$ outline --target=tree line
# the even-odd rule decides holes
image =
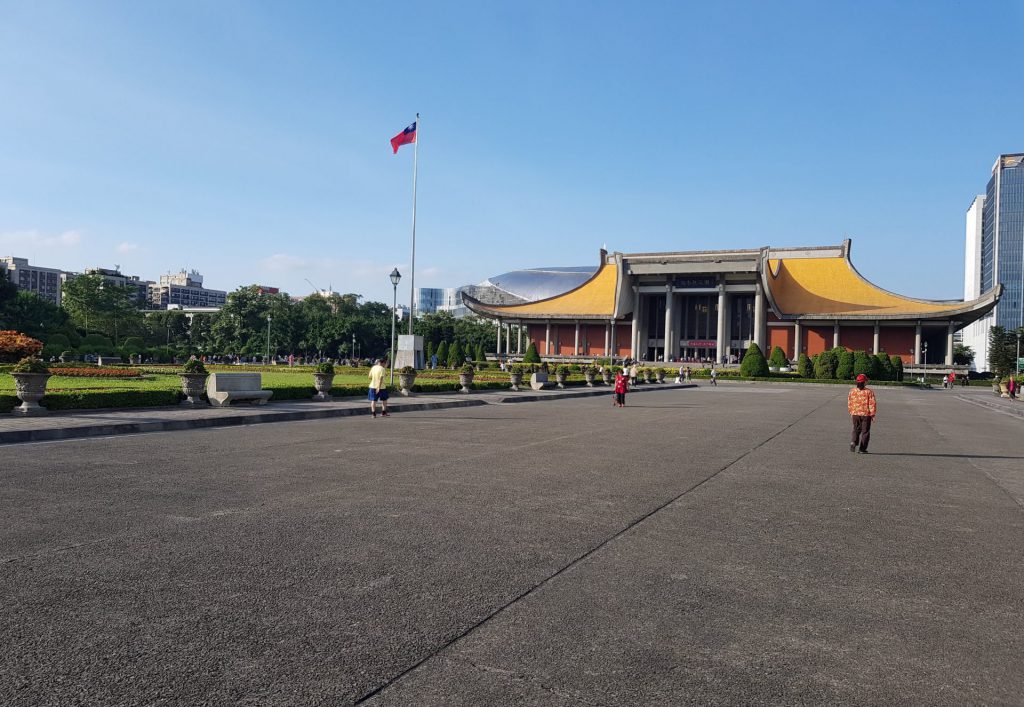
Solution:
[[[383,303],[365,300],[358,294],[313,295],[297,301],[284,293],[267,294],[254,284],[229,293],[220,312],[188,314],[176,310],[144,312],[137,307],[136,290],[107,282],[99,275],[82,275],[63,284],[61,307],[34,293],[17,289],[12,283],[0,277],[0,330],[16,330],[44,342],[43,356],[50,359],[63,353],[139,355],[159,360],[190,355],[264,357],[269,349],[271,355],[340,359],[387,357],[391,345],[392,307]],[[436,350],[442,342],[459,342],[471,355],[495,351],[496,333],[494,323],[474,317],[458,318],[444,312],[417,316],[413,332],[424,337],[424,344]],[[408,320],[396,322],[396,334],[407,333]]]

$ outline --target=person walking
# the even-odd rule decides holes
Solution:
[[[867,387],[868,378],[865,374],[859,374],[856,379],[856,386],[850,390],[848,397],[848,411],[851,416],[853,425],[850,447],[850,452],[868,453],[871,426],[875,418],[877,407],[874,392]]]
[[[710,385],[717,387],[717,377],[718,373],[714,363],[712,365],[710,371]]]
[[[638,372],[638,365],[634,362],[629,368],[629,383],[635,385],[637,380]]]
[[[1019,384],[1016,380],[1014,375],[1010,375],[1007,387],[1008,392],[1010,400],[1015,400],[1019,388]]]
[[[615,378],[614,387],[615,399],[612,406],[623,408],[625,405],[625,396],[628,391],[628,379],[624,370],[617,370]]]
[[[374,366],[369,370],[369,381],[368,398],[372,415],[375,419],[377,417],[376,406],[377,401],[380,401],[382,405],[382,417],[388,417],[388,391],[387,386],[384,382],[386,371],[382,359],[377,359]]]

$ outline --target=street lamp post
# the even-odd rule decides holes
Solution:
[[[269,313],[266,318],[268,326],[267,333],[267,352],[264,366],[265,365],[269,365],[270,355],[271,324],[272,318]]]
[[[393,297],[392,322],[390,357],[391,361],[390,386],[394,386],[395,349],[395,338],[397,299],[397,288],[401,275],[396,266],[390,274],[390,279],[393,285]]]
[[[1016,371],[1019,379],[1020,373],[1020,348],[1022,336],[1022,333],[1019,329],[1016,334],[1017,344],[1017,348],[1016,355],[1017,359],[1016,364]]]
[[[927,365],[927,361],[928,343],[923,341],[921,348],[923,369],[922,376],[922,383],[926,385]]]

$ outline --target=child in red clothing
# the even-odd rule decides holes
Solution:
[[[628,379],[622,370],[616,372],[614,388],[615,396],[615,402],[612,404],[617,407],[625,407],[625,396],[628,391]]]

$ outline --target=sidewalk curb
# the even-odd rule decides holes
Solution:
[[[259,413],[235,414],[226,411],[223,416],[188,419],[112,423],[24,430],[0,431],[0,445],[119,435],[247,425],[370,415],[365,405],[301,410],[267,410]],[[509,403],[532,402],[596,396],[611,393],[611,387],[604,386],[579,390],[554,391],[545,393],[524,392],[508,394],[504,391],[495,396],[494,391],[485,391],[478,395],[469,394],[464,399],[431,401],[423,397],[393,398],[389,407],[394,412],[460,408]],[[666,385],[650,384],[630,392],[648,392],[696,387],[695,385]]]

